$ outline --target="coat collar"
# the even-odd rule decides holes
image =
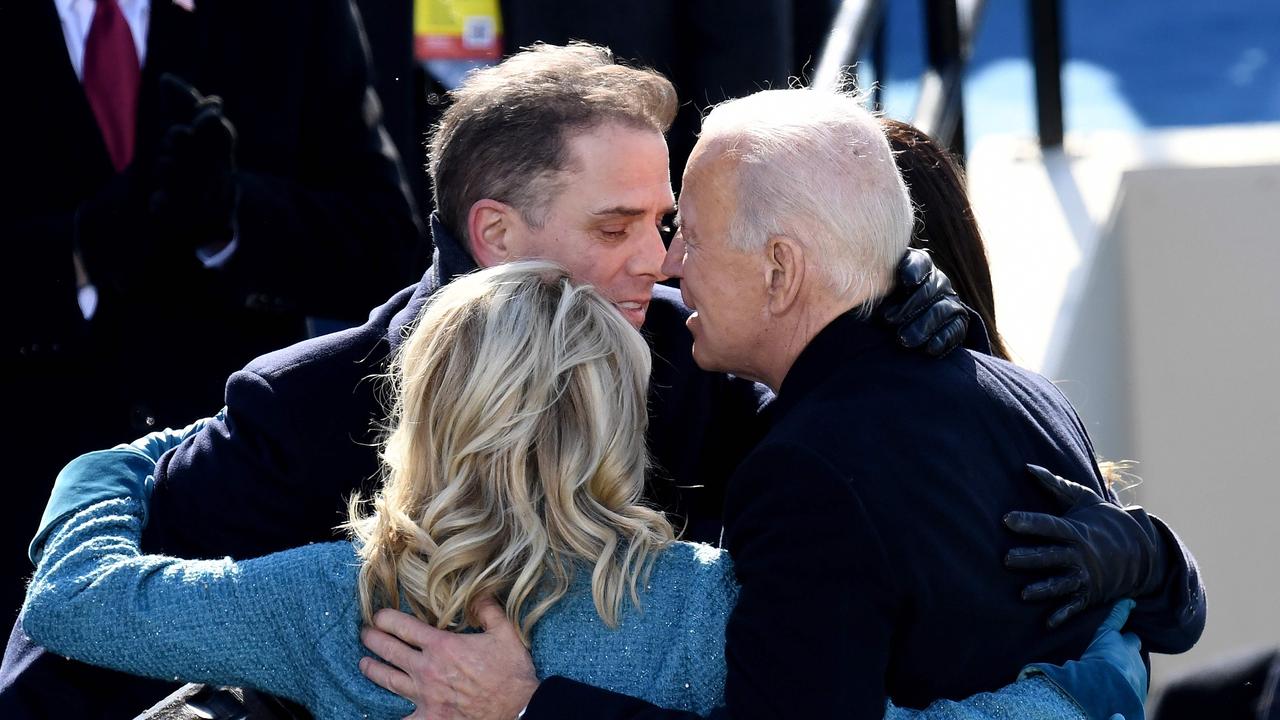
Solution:
[[[769,408],[771,419],[775,421],[785,415],[808,395],[832,377],[842,373],[854,372],[855,362],[862,356],[874,350],[893,350],[895,346],[891,330],[872,321],[859,318],[856,310],[851,310],[837,317],[821,330],[798,355],[779,388],[776,399]]]
[[[413,292],[409,301],[393,318],[388,328],[387,339],[393,352],[397,350],[405,335],[405,328],[417,318],[426,302],[436,291],[453,279],[477,270],[478,265],[463,245],[441,222],[437,213],[433,212],[430,218],[430,226],[434,249],[432,263]]]

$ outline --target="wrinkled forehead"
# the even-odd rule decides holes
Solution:
[[[713,148],[690,158],[685,170],[681,192],[677,220],[681,225],[697,222],[699,215],[707,213],[712,208],[730,208],[736,203],[738,161],[729,151],[719,152]]]

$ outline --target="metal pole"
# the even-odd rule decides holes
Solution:
[[[875,82],[871,95],[871,109],[875,112],[883,112],[884,85],[888,78],[887,67],[886,36],[886,16],[882,13],[877,20],[871,47],[871,60],[874,66],[876,75]]]
[[[883,9],[880,0],[843,0],[821,54],[813,78],[813,87],[829,90],[839,87],[843,72],[859,57],[869,41],[871,33],[878,25]]]
[[[1029,0],[1032,37],[1032,50],[1035,69],[1036,101],[1040,144],[1043,149],[1062,147],[1064,133],[1061,81],[1061,69],[1062,65],[1060,11],[1058,0]]]
[[[963,157],[963,105],[960,85],[962,81],[961,34],[960,21],[956,0],[926,0],[925,25],[928,68],[921,84],[921,96],[917,108],[917,125],[959,157]]]

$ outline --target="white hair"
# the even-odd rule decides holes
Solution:
[[[762,249],[770,236],[786,235],[800,242],[812,253],[812,266],[820,271],[838,297],[862,302],[864,310],[891,289],[894,267],[908,247],[913,227],[913,206],[880,123],[853,94],[804,88],[763,91],[717,105],[703,121],[702,137],[737,162],[737,210],[730,229],[730,243],[743,250]]]

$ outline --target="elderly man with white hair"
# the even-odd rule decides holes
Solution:
[[[995,688],[1033,660],[1059,662],[1079,656],[1106,610],[1098,607],[1058,632],[1046,632],[1040,610],[1019,601],[1019,582],[994,563],[1009,547],[999,519],[1011,507],[1051,510],[1023,467],[1031,462],[1089,483],[1097,494],[1106,495],[1090,440],[1066,399],[1046,379],[986,355],[959,349],[941,360],[911,357],[885,328],[867,320],[871,306],[891,289],[893,267],[908,247],[913,223],[912,205],[878,121],[854,97],[811,90],[776,90],[723,104],[709,115],[686,170],[678,238],[664,270],[681,277],[697,365],[757,380],[777,391],[768,435],[736,470],[726,497],[725,541],[743,590],[727,629],[727,703],[733,717],[874,718],[887,699],[912,707]],[[911,410],[932,407],[926,417]]]
[[[1073,489],[1121,515],[1094,462],[1092,443],[1066,398],[1046,379],[1001,360],[962,348],[938,359],[906,351],[870,311],[892,288],[894,268],[907,249],[913,225],[913,206],[879,123],[853,96],[805,89],[767,91],[722,104],[709,114],[684,174],[679,226],[662,271],[681,280],[696,364],[767,384],[775,393],[766,436],[735,470],[726,493],[724,542],[741,588],[726,627],[724,704],[712,718],[879,718],[888,701],[919,709],[938,699],[956,699],[999,688],[1035,660],[1058,664],[1080,656],[1108,609],[1097,603],[1055,631],[1046,630],[1041,608],[1020,601],[1021,580],[1000,567],[1012,540],[1000,523],[1010,507],[1051,513],[1051,499],[1027,477],[1027,462],[1087,483]],[[420,703],[416,717],[491,717],[480,706],[534,686],[501,679],[495,668],[522,651],[490,632],[423,648],[422,669],[410,681],[454,693]],[[524,718],[694,718],[558,676],[535,684]],[[1090,717],[1141,716],[1141,701],[1131,693],[1101,688],[1083,702]],[[1149,592],[1144,581],[1133,585],[1134,594]]]

